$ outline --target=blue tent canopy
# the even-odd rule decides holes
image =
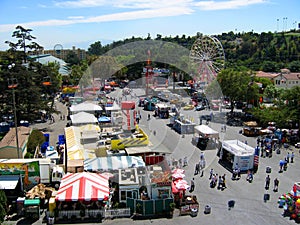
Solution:
[[[111,122],[111,119],[110,118],[105,116],[102,116],[98,118],[98,122],[101,123],[107,123]]]

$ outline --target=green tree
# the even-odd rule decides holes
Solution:
[[[258,86],[254,83],[253,82],[253,77],[252,72],[244,68],[239,69],[241,70],[227,69],[225,69],[220,72],[217,77],[217,80],[220,86],[224,96],[226,96],[230,98],[232,106],[234,101],[245,101],[249,102],[253,100],[254,100],[255,103],[258,96]],[[233,111],[233,106],[232,109]]]
[[[26,41],[31,41],[36,38],[29,33],[33,30],[32,29],[28,29],[21,27],[23,26],[18,25],[12,35],[12,37],[14,37],[18,39],[19,40],[15,43],[9,41],[5,41],[9,46],[11,51],[17,51],[18,49],[22,49],[24,62],[28,61],[27,60],[26,50],[27,48],[32,49],[41,49],[41,46],[34,42],[28,44]]]
[[[67,54],[66,59],[66,64],[67,62],[69,66],[71,66],[76,65],[80,63],[80,61],[78,57],[75,53],[76,52],[71,51]]]
[[[31,153],[32,154],[34,154],[37,146],[41,146],[45,141],[45,138],[42,132],[38,130],[34,129],[31,133],[28,140],[27,147],[27,151]]]
[[[104,52],[104,50],[100,41],[98,41],[90,45],[90,47],[88,49],[88,54],[92,55],[96,55],[99,56],[103,54]]]
[[[0,224],[2,224],[7,213],[7,198],[4,191],[2,190],[0,190]]]

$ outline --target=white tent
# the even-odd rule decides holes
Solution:
[[[76,105],[72,105],[70,108],[70,110],[71,114],[75,114],[79,112],[86,112],[93,113],[93,114],[97,111],[101,111],[103,110],[102,107],[96,104],[88,102],[84,102]]]
[[[78,125],[93,124],[97,124],[98,122],[97,118],[92,114],[85,112],[81,112],[74,115],[72,115],[70,116],[72,124],[73,125]]]
[[[199,126],[195,126],[194,129],[195,134],[198,134],[204,137],[213,138],[218,139],[219,137],[219,132],[216,131],[209,127],[205,125],[197,125]]]

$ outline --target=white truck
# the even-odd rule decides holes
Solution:
[[[40,169],[40,182],[44,184],[51,184],[52,187],[58,188],[60,184],[62,178],[64,174],[64,172],[63,167],[59,167],[61,166],[54,164],[56,163],[49,163],[49,161],[39,161]]]

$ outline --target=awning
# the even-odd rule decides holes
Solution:
[[[100,170],[107,171],[112,170],[125,169],[135,167],[143,167],[145,166],[145,162],[143,161],[142,157],[136,156],[112,156],[110,157],[100,157],[92,159],[88,159],[84,160],[84,170],[87,171],[102,171]]]
[[[103,176],[100,174],[84,172],[80,173],[73,173],[75,174],[70,173],[65,175],[62,179],[59,190],[57,191],[56,200],[59,201],[101,201],[107,199],[109,195],[109,187],[108,180],[107,176]]]
[[[195,126],[194,129],[195,133],[199,134],[205,137],[214,138],[219,138],[219,132],[218,132],[214,130],[208,126],[204,125],[197,125],[199,126]]]
[[[20,179],[20,176],[18,175],[1,175],[0,178],[0,190],[5,190],[3,189],[10,190],[14,190],[16,187]]]

